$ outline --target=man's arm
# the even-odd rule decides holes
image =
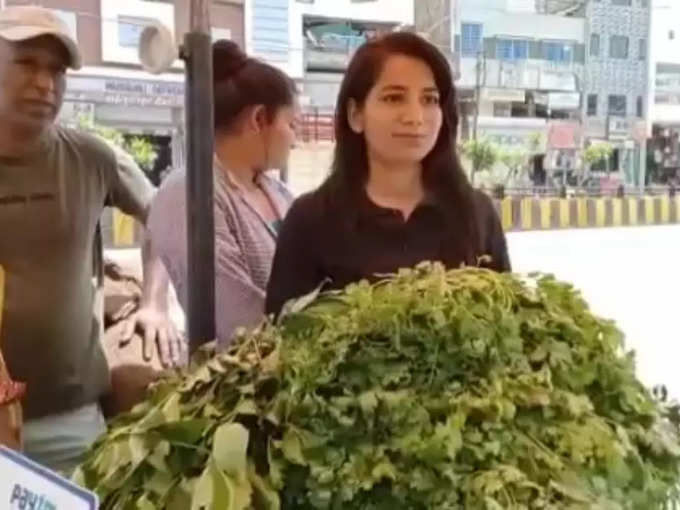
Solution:
[[[123,334],[122,343],[130,342],[137,330],[142,334],[144,358],[148,360],[151,356],[150,352],[151,346],[156,343],[161,361],[167,367],[180,364],[185,359],[186,349],[185,343],[169,316],[168,303],[169,277],[162,262],[153,249],[150,236],[145,232],[142,250],[143,282],[143,293],[139,310],[130,320]],[[129,154],[117,147],[112,147],[117,161],[116,175],[112,187],[111,198],[112,204],[133,217],[146,226],[152,201],[156,191],[142,171]]]

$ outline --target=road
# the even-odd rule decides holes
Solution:
[[[636,350],[639,377],[648,385],[666,384],[673,396],[680,398],[680,298],[680,226],[649,227],[509,233],[507,238],[514,270],[521,273],[537,271],[552,273],[562,280],[571,282],[582,291],[586,299],[597,314],[615,320],[626,334],[627,348]],[[134,250],[116,250],[108,254],[130,268],[139,269],[139,253]],[[182,321],[182,314],[175,308],[177,320]]]
[[[680,226],[648,227],[512,233],[507,237],[514,269],[519,272],[541,271],[552,273],[562,280],[571,282],[580,289],[596,314],[615,320],[626,335],[627,348],[636,350],[638,375],[647,385],[666,384],[673,396],[680,399],[680,298]]]

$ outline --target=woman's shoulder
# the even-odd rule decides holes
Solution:
[[[292,233],[297,239],[301,236],[308,238],[313,237],[315,238],[328,229],[328,205],[323,193],[319,190],[315,190],[301,195],[294,199],[284,219],[281,232],[282,236],[286,237]]]
[[[485,192],[478,189],[473,190],[473,201],[478,221],[481,226],[487,226],[491,223],[495,222],[498,216],[497,210],[493,200],[490,195]]]
[[[184,207],[186,196],[186,172],[182,169],[177,169],[172,171],[164,178],[155,194],[151,208],[158,215],[171,215],[179,209]]]
[[[174,245],[183,239],[184,224],[186,220],[186,173],[178,168],[167,175],[156,192],[152,202],[147,223],[147,228],[156,247],[164,252],[168,245]]]
[[[296,198],[293,202],[289,212],[289,216],[293,216],[299,219],[303,219],[310,223],[320,221],[327,216],[328,210],[330,206],[323,189],[316,189],[316,190],[305,193]]]
[[[483,191],[475,188],[473,191],[473,198],[475,205],[479,212],[485,212],[487,213],[495,211],[493,201],[490,195]]]

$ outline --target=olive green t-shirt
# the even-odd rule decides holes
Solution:
[[[20,160],[0,157],[0,263],[6,271],[5,303],[0,334],[1,347],[13,379],[27,382],[27,394],[24,403],[25,418],[29,419],[66,411],[95,401],[109,388],[108,368],[99,339],[99,326],[93,312],[93,242],[97,224],[106,202],[143,221],[153,194],[152,186],[129,156],[120,154],[94,136],[61,127],[54,127],[30,156]]]

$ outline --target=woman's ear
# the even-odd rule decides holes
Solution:
[[[267,113],[266,109],[264,105],[257,105],[252,107],[251,107],[247,114],[247,118],[246,123],[248,130],[255,133],[258,133],[264,130],[268,124]]]
[[[363,133],[364,129],[364,118],[363,111],[359,107],[357,103],[354,99],[350,99],[348,103],[347,113],[347,117],[348,123],[350,127],[355,133],[359,134]]]

